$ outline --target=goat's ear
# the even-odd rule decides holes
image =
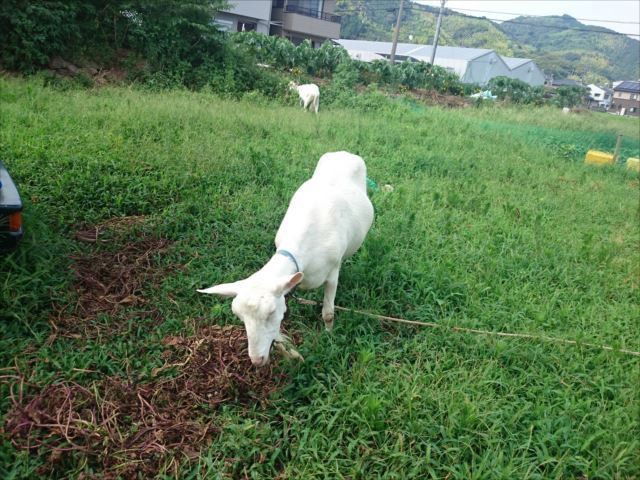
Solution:
[[[289,277],[284,277],[280,283],[274,287],[274,292],[277,295],[285,295],[301,282],[304,276],[302,272],[298,272]]]
[[[219,295],[225,297],[235,297],[239,292],[242,286],[242,281],[238,281],[236,282],[216,285],[205,289],[198,289],[197,291],[201,293],[210,294],[214,294]]]

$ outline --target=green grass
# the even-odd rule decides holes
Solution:
[[[638,319],[639,283],[638,178],[620,166],[596,168],[582,164],[584,149],[612,146],[617,133],[625,134],[624,155],[639,155],[638,121],[595,114],[564,116],[557,109],[412,109],[397,103],[369,113],[365,96],[358,110],[324,109],[317,118],[295,107],[220,100],[212,95],[178,91],[151,93],[123,88],[59,92],[26,81],[0,80],[0,155],[22,190],[27,234],[19,250],[0,259],[0,366],[20,366],[42,384],[55,377],[84,382],[104,374],[145,376],[159,364],[163,335],[192,330],[194,317],[209,323],[236,323],[227,302],[196,294],[195,289],[216,282],[236,280],[253,272],[273,254],[273,238],[292,192],[309,176],[322,153],[344,149],[365,157],[371,179],[394,185],[393,193],[373,192],[376,219],[363,248],[342,269],[336,304],[409,319],[490,330],[539,334],[640,350]],[[182,467],[182,478],[420,478],[639,478],[639,358],[592,348],[455,333],[446,330],[388,325],[354,314],[338,312],[334,334],[326,334],[315,308],[292,304],[291,327],[302,332],[304,364],[282,364],[291,381],[264,404],[249,408],[228,404],[216,414],[222,432],[196,463]],[[123,215],[148,215],[153,232],[175,241],[164,262],[185,265],[145,294],[163,311],[162,325],[132,324],[121,338],[47,340],[52,302],[73,302],[68,255],[81,248],[71,239],[75,227]],[[16,452],[6,438],[0,445],[0,477],[32,478],[45,457]],[[0,416],[9,409],[7,384],[0,385]],[[321,299],[320,290],[303,296]],[[67,471],[77,477],[82,465]]]

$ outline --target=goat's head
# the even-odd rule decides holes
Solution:
[[[202,293],[214,294],[226,297],[233,297],[232,308],[233,312],[244,323],[248,341],[248,354],[254,366],[263,366],[268,363],[270,350],[274,341],[281,341],[280,326],[286,310],[285,295],[297,285],[303,279],[303,274],[299,272],[291,276],[284,277],[269,285],[251,279],[247,279],[232,283],[218,285],[198,291]]]

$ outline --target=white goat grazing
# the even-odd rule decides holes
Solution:
[[[311,178],[301,185],[294,195],[275,237],[276,254],[258,271],[247,278],[233,283],[222,284],[198,291],[204,293],[233,297],[232,310],[244,322],[248,339],[248,352],[254,366],[262,366],[268,364],[270,349],[273,343],[280,347],[285,338],[280,334],[280,325],[286,310],[285,295],[297,285],[306,290],[324,286],[324,297],[322,315],[327,331],[333,329],[334,303],[341,264],[344,259],[356,252],[363,242],[373,220],[374,212],[366,191],[366,167],[362,158],[347,152],[332,152],[321,157]]]
[[[298,85],[293,82],[289,82],[289,89],[297,91],[300,98],[300,103],[304,109],[309,109],[313,111],[317,114],[318,113],[319,103],[320,94],[318,86],[314,84],[308,84]]]

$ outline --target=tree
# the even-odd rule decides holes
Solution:
[[[104,58],[112,56],[121,48],[133,50],[160,67],[169,63],[175,63],[177,58],[192,64],[202,63],[203,57],[217,47],[218,32],[212,22],[216,12],[226,5],[226,0],[71,0],[62,1],[41,0],[3,0],[0,4],[0,61],[5,67],[27,72],[35,70],[47,64],[50,58],[57,55],[66,57],[97,56]]]

